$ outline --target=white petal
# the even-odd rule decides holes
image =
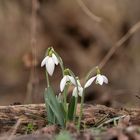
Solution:
[[[106,76],[102,75],[104,83],[108,84],[108,78]]]
[[[70,81],[69,76],[70,75],[65,75],[66,77],[66,82]]]
[[[47,70],[50,76],[52,76],[53,72],[54,72],[55,64],[52,58],[50,57],[49,56],[46,66]]]
[[[97,76],[96,80],[97,84],[98,84],[102,85],[104,81],[104,80],[101,74],[97,74]]]
[[[95,76],[91,78],[86,82],[86,83],[84,87],[85,88],[89,87],[95,79],[97,77]]]
[[[67,81],[67,76],[64,76],[61,81],[60,84],[60,91],[62,92],[63,91]]]
[[[42,60],[41,64],[41,68],[42,67],[46,64],[49,57],[47,56]]]
[[[72,95],[73,96],[77,97],[78,95],[77,91],[77,87],[76,86],[73,90]]]
[[[56,56],[54,55],[56,54],[52,54],[52,58],[55,64],[58,65],[59,62]]]
[[[68,76],[70,82],[74,85],[76,85],[76,81],[75,80],[72,76]]]
[[[81,87],[78,88],[79,92],[78,93],[81,98],[83,94],[83,88]]]

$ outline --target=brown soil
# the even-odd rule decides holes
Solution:
[[[111,108],[101,105],[96,105],[94,106],[85,104],[84,108],[84,112],[81,124],[81,131],[78,131],[75,126],[75,125],[71,123],[67,124],[67,128],[66,128],[70,133],[72,137],[78,140],[90,140],[95,139],[108,140],[112,140],[116,139],[121,140],[126,140],[130,139],[135,140],[139,140],[140,138],[140,109],[129,109],[123,108],[117,109]],[[45,119],[46,114],[45,113],[45,106],[42,104],[32,104],[30,105],[23,105],[5,106],[1,106],[0,109],[0,127],[1,139],[6,139],[24,140],[31,139],[29,140],[35,139],[39,140],[50,139],[54,138],[54,135],[58,135],[61,131],[61,129],[57,126],[46,126],[47,122]],[[77,111],[77,116],[79,113],[79,111]],[[7,134],[8,134],[8,138],[7,139]]]

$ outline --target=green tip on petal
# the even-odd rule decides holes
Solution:
[[[46,52],[46,57],[47,55],[51,57],[52,54],[54,50],[53,47],[49,47]]]
[[[64,75],[70,75],[69,70],[67,67],[64,71]]]

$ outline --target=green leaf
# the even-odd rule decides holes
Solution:
[[[64,107],[63,103],[61,99],[56,98],[56,99],[60,106],[62,110],[63,113],[64,111],[64,117],[66,118],[66,114],[67,114],[64,108]],[[65,119],[65,120],[66,120],[67,119]]]
[[[48,104],[46,100],[46,95],[47,93],[45,88],[44,98],[45,96],[45,103],[47,114],[48,125],[49,124],[54,124],[55,123],[54,120],[55,116],[52,110]]]
[[[76,97],[72,96],[71,100],[68,106],[68,118],[69,120],[73,120],[74,116],[74,112],[75,104],[75,98]]]
[[[46,105],[47,109],[47,115],[48,123],[50,124],[54,124],[55,122],[55,116],[52,110],[49,105]]]
[[[51,119],[50,118],[52,116],[52,112],[55,117],[56,117],[58,124],[64,127],[65,125],[65,114],[63,106],[62,107],[56,98],[53,90],[52,87],[49,86],[46,90],[45,88],[45,99],[46,105],[50,107],[51,111],[49,110],[48,114],[49,113],[50,113],[49,116],[50,114],[49,118],[50,119],[49,121],[51,120],[51,122],[56,123],[52,121],[54,121],[55,120],[53,116],[53,119]]]

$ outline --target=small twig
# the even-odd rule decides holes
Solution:
[[[7,140],[12,140],[14,136],[15,135],[18,128],[21,122],[21,119],[18,119],[17,123],[14,125],[13,130],[11,134]]]
[[[77,1],[79,5],[86,14],[93,20],[97,22],[101,22],[103,20],[101,18],[92,13],[84,3],[82,0],[75,0]]]
[[[36,118],[46,121],[46,119],[40,116],[32,114],[33,113],[26,113],[25,111],[25,115],[34,117],[35,118]]]
[[[116,43],[109,51],[102,60],[99,64],[100,65],[98,65],[100,69],[102,69],[108,61],[118,48],[120,48],[133,34],[140,29],[140,21],[138,22],[133,26],[132,25],[132,29],[131,27],[130,30],[118,41]]]
[[[105,116],[98,121],[96,122],[94,126],[96,127],[103,123],[107,118],[109,116],[107,115]]]
[[[115,117],[104,122],[98,126],[97,127],[97,128],[101,128],[103,125],[116,121],[121,119],[125,117],[126,117],[126,115],[122,115],[124,116]]]
[[[128,32],[118,41],[117,41],[113,47],[111,47],[111,48],[101,61],[98,66],[101,70],[106,64],[112,56],[116,51],[116,50],[122,46],[134,33],[140,29],[140,21],[138,22],[133,26],[132,26]],[[93,74],[91,75],[95,74],[96,71],[95,66],[90,70],[90,75]],[[81,79],[82,82],[85,80]]]
[[[116,50],[122,46],[134,33],[140,29],[140,21],[138,22],[130,28],[130,29],[120,40],[116,42],[114,46],[112,47],[111,48],[101,61],[98,66],[101,70],[113,55],[116,51]],[[95,74],[96,73],[96,69],[95,66],[93,66],[90,71],[88,77],[89,79],[90,76]],[[84,78],[83,78],[79,80],[82,82],[80,83],[84,83]]]

